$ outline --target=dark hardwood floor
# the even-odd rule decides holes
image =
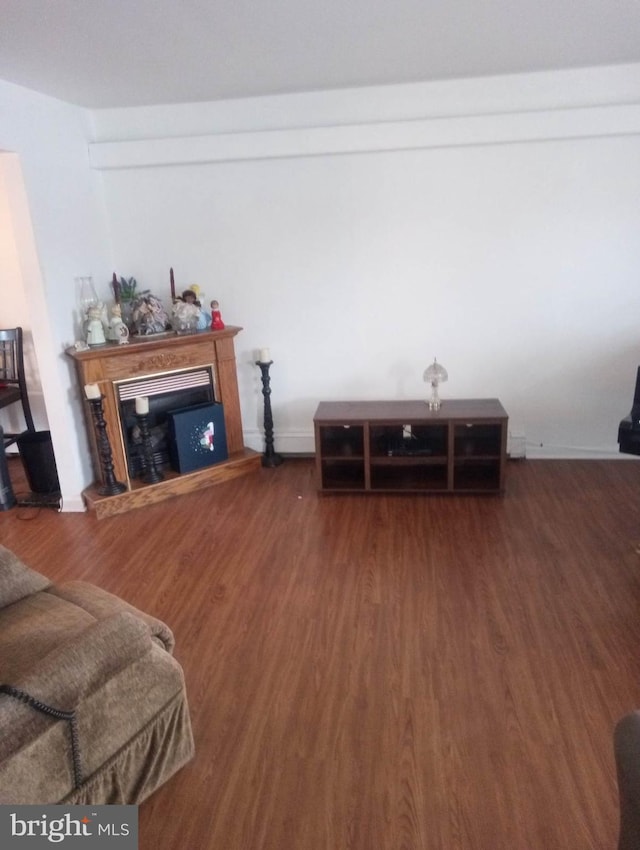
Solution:
[[[611,738],[616,719],[640,704],[640,465],[630,461],[523,461],[509,463],[504,497],[318,496],[312,460],[288,460],[284,465],[125,515],[98,521],[92,516],[19,508],[0,513],[0,540],[31,566],[56,580],[80,578],[96,583],[168,622],[177,636],[176,655],[185,670],[197,751],[196,759],[140,807],[140,850],[567,850],[616,848],[619,809]]]

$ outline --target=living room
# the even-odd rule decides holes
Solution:
[[[582,530],[580,507],[594,521],[596,493],[610,525],[606,535],[599,519],[577,549],[584,559],[590,542],[604,554],[595,586],[623,606],[622,623],[635,594],[633,516],[620,516],[633,504],[634,460],[618,453],[617,424],[630,410],[639,356],[636,328],[640,170],[640,65],[637,6],[602,11],[600,26],[570,2],[563,18],[541,9],[533,27],[531,5],[501,8],[502,24],[483,33],[468,23],[457,32],[437,18],[451,50],[447,67],[433,38],[428,42],[440,72],[408,72],[401,62],[376,76],[357,75],[356,13],[331,8],[343,31],[329,51],[324,16],[308,9],[292,30],[258,16],[255,30],[269,35],[260,54],[254,38],[253,88],[181,95],[181,70],[164,54],[137,77],[110,79],[119,97],[108,100],[107,29],[100,17],[85,31],[84,54],[52,11],[38,27],[19,18],[2,32],[35,64],[0,65],[0,201],[3,326],[22,325],[27,335],[30,384],[37,426],[51,431],[63,498],[61,514],[38,514],[45,534],[67,536],[73,555],[53,569],[52,579],[86,578],[146,608],[153,573],[141,554],[121,553],[120,540],[152,540],[165,515],[173,517],[172,540],[148,544],[161,561],[174,546],[178,563],[193,565],[193,603],[200,558],[230,560],[206,593],[224,592],[244,553],[254,561],[239,572],[245,591],[258,564],[296,561],[293,543],[283,554],[284,537],[307,534],[334,567],[356,556],[341,530],[342,552],[330,538],[339,514],[361,510],[368,531],[403,511],[430,529],[432,541],[460,509],[463,528],[475,528],[471,551],[487,562],[478,515],[495,531],[503,557],[525,538],[534,563],[568,551],[571,534],[560,545],[547,523],[567,508],[552,489],[570,499],[574,484],[585,489],[569,514]],[[333,500],[321,499],[303,519],[302,510],[316,497],[312,461],[294,460],[240,482],[192,496],[100,524],[86,513],[81,493],[94,478],[80,386],[67,350],[81,335],[76,277],[90,273],[101,298],[110,301],[113,271],[170,300],[169,268],[180,289],[195,284],[220,304],[225,323],[243,327],[236,339],[237,374],[245,444],[261,452],[263,400],[256,353],[269,347],[276,448],[287,457],[314,453],[313,415],[319,400],[426,399],[425,368],[437,357],[449,373],[441,394],[450,398],[499,398],[509,415],[510,446],[524,446],[527,460],[508,469],[505,500],[532,499],[517,517],[541,526],[504,533],[504,518],[484,516],[494,501],[410,499],[345,498],[328,517]],[[298,63],[317,37],[336,71],[339,54],[350,75],[269,89],[262,75],[279,62],[290,73],[283,46],[290,38]],[[2,541],[34,568],[47,572],[47,549],[11,511],[2,516]],[[598,718],[598,729],[629,709],[636,661],[625,657],[619,687]],[[177,657],[188,653],[186,616],[162,598],[158,607],[178,633]],[[271,532],[266,508],[277,496],[290,506],[292,529]],[[450,826],[450,845],[415,841],[415,846],[486,846]],[[594,836],[612,835],[612,790],[609,795]],[[152,100],[144,86],[162,77],[168,64],[167,99]],[[88,50],[97,80],[84,69],[71,73],[62,54],[81,60]],[[141,32],[121,21],[121,37],[131,55]],[[193,22],[176,36],[178,42],[204,47]],[[407,55],[431,54],[402,28]],[[378,559],[370,552],[373,600],[381,591]],[[390,43],[402,16],[398,8],[384,18]],[[257,536],[250,550],[230,505]],[[385,41],[378,24],[365,31],[367,47]],[[181,571],[171,566],[160,583],[166,596]],[[589,766],[604,760],[607,743],[599,739]],[[45,51],[46,26],[58,34],[51,57]],[[458,550],[443,554],[444,564],[461,563]],[[627,602],[612,587],[624,574]],[[579,558],[575,555],[565,575],[575,580]],[[207,73],[221,86],[223,63]],[[295,846],[324,847],[299,835]],[[389,530],[385,553],[400,543]],[[60,93],[76,81],[76,99]],[[241,501],[247,499],[255,518],[249,522]],[[253,833],[253,846],[273,846]],[[462,63],[462,45],[475,62]],[[537,601],[548,605],[549,586]],[[405,17],[420,14],[410,2]],[[497,607],[509,605],[507,588]],[[344,794],[356,793],[357,776]]]

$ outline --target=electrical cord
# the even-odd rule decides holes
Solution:
[[[40,701],[23,691],[5,684],[0,684],[0,692],[28,705],[35,710],[57,719],[67,720],[69,725],[71,744],[75,789],[79,789],[82,784],[82,773],[77,720],[75,710],[67,711],[50,706]]]

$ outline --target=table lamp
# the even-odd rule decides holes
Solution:
[[[438,394],[438,384],[448,381],[448,374],[446,369],[434,359],[433,363],[425,370],[423,377],[425,382],[430,382],[432,389],[431,396],[427,402],[430,410],[439,410],[441,405],[441,401]]]

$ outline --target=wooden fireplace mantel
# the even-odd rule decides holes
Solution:
[[[100,496],[98,492],[102,474],[91,411],[85,398],[85,416],[90,442],[96,482],[82,492],[87,507],[96,511],[98,518],[114,515],[221,482],[259,468],[260,454],[244,447],[234,345],[234,338],[243,328],[228,325],[223,331],[204,331],[195,334],[179,335],[172,332],[132,338],[128,344],[109,343],[81,351],[71,348],[65,353],[74,360],[83,399],[85,384],[97,384],[103,396],[104,415],[112,452],[115,478],[126,485],[126,492],[113,496]],[[223,402],[229,459],[212,466],[181,475],[164,469],[164,480],[155,484],[145,484],[129,475],[119,410],[117,384],[123,381],[166,374],[199,367],[211,367],[218,401]]]

